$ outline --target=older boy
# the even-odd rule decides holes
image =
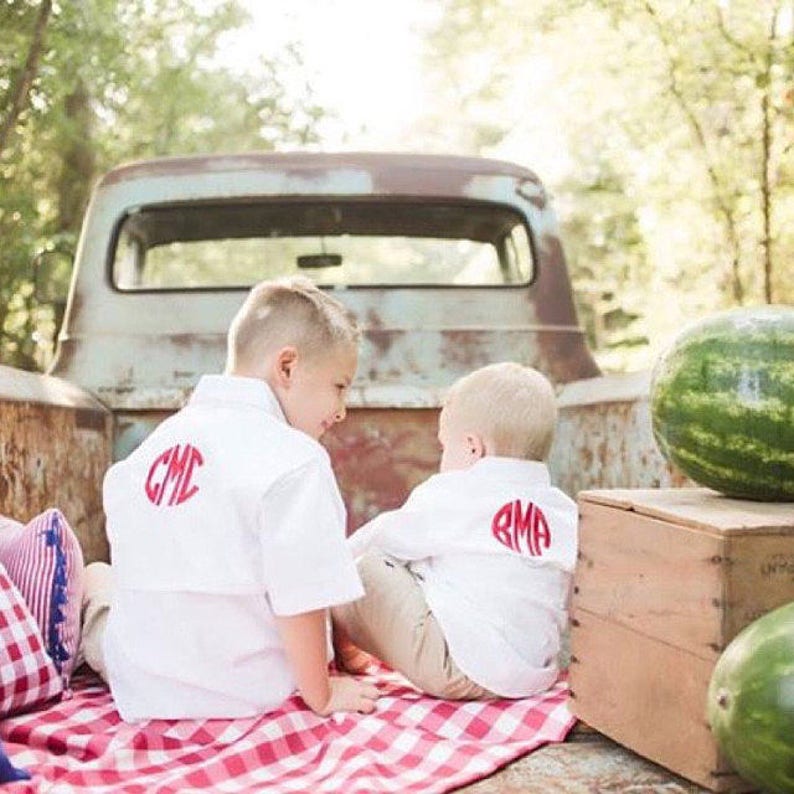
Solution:
[[[112,466],[106,475],[103,494],[113,565],[112,603],[103,632],[101,591],[109,585],[88,579],[99,604],[87,605],[86,657],[91,665],[104,671],[123,719],[245,717],[275,709],[297,688],[307,705],[322,716],[336,710],[372,711],[377,690],[352,678],[328,675],[327,608],[361,596],[361,584],[344,538],[345,512],[326,452],[317,439],[345,415],[345,398],[356,369],[358,330],[343,306],[302,278],[261,284],[253,289],[229,328],[226,374],[203,376],[185,408],[161,424],[127,459]]]
[[[439,472],[417,487],[400,509],[380,515],[348,539],[359,561],[366,598],[332,609],[339,662],[353,672],[367,665],[362,651],[377,656],[429,694],[448,699],[518,698],[542,691],[555,682],[561,631],[567,620],[567,597],[577,549],[577,510],[574,502],[551,485],[545,464],[556,421],[556,401],[551,385],[538,371],[510,362],[480,368],[452,385],[439,418],[439,440],[443,449]]]

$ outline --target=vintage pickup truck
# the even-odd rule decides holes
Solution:
[[[201,374],[223,369],[226,328],[250,285],[266,277],[302,272],[333,293],[355,313],[363,332],[360,360],[347,418],[326,439],[347,505],[351,530],[382,509],[398,505],[411,488],[437,468],[436,416],[444,390],[461,374],[486,363],[511,359],[542,369],[558,387],[561,418],[550,462],[555,482],[572,495],[590,487],[649,487],[683,482],[658,454],[650,432],[647,373],[601,376],[580,327],[553,208],[539,177],[523,167],[493,160],[429,155],[284,153],[159,159],[118,167],[100,179],[86,212],[54,362],[46,376],[0,367],[0,513],[24,519],[49,505],[59,505],[77,530],[87,561],[108,558],[100,496],[102,476],[110,462],[129,453],[163,418],[180,407]]]

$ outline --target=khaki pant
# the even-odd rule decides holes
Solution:
[[[107,677],[102,650],[102,641],[109,612],[113,588],[112,570],[110,565],[100,562],[86,566],[82,614],[82,628],[80,654],[84,661],[107,682]]]
[[[404,563],[378,554],[367,554],[359,560],[358,567],[366,595],[358,600],[332,609],[332,618],[356,646],[378,658],[402,674],[421,690],[439,698],[458,700],[478,700],[498,697],[468,678],[457,666],[451,657],[443,634],[428,606],[419,582]]]

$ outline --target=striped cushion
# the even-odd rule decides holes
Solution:
[[[60,694],[63,689],[63,681],[54,664],[44,650],[44,644],[38,626],[19,591],[0,562],[0,719],[18,712],[32,709]]]
[[[19,590],[39,627],[44,641],[44,647],[67,685],[75,664],[80,638],[80,617],[83,583],[83,558],[78,540],[61,512],[56,509],[49,509],[24,525],[6,519],[0,522],[0,561]]]

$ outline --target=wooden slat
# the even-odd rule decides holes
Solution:
[[[794,535],[794,502],[757,502],[746,500],[734,499],[704,488],[669,488],[665,489],[621,489],[582,491],[577,495],[580,502],[601,504],[658,518],[692,528],[731,534],[756,534],[762,532]]]
[[[787,535],[774,535],[761,538],[745,535],[730,537],[727,547],[727,555],[729,559],[723,637],[726,645],[745,626],[770,611],[794,600],[794,537]]]
[[[794,600],[794,503],[773,504],[734,500],[700,488],[682,489],[593,491],[580,493],[580,556],[574,578],[571,679],[577,716],[630,749],[714,791],[750,790],[721,761],[705,720],[705,705],[709,680],[719,654],[742,628],[771,609]]]
[[[679,527],[656,519],[594,503],[581,502],[579,557],[574,580],[573,604],[640,633],[682,648],[703,659],[715,661],[723,647],[723,605],[725,594],[725,540],[721,536]]]
[[[571,638],[572,660],[570,671],[573,710],[578,717],[613,739],[643,756],[697,783],[715,791],[751,791],[751,787],[732,774],[719,753],[705,718],[706,696],[713,663],[578,608],[574,610]]]

